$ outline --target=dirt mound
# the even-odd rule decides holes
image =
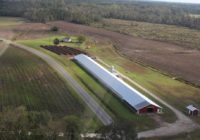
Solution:
[[[195,85],[200,86],[200,62],[199,64],[200,56],[200,51],[184,48],[183,47],[167,43],[156,41],[147,40],[134,37],[113,32],[91,27],[75,24],[64,22],[58,21],[60,22],[51,22],[47,24],[58,26],[62,31],[75,34],[84,34],[101,38],[105,38],[109,39],[114,42],[118,51],[123,55],[135,61],[141,62],[149,66],[153,67],[180,79],[184,79],[184,81],[187,81]]]

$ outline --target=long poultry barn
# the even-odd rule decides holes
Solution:
[[[157,104],[148,98],[132,87],[112,73],[106,69],[94,60],[88,56],[83,54],[79,54],[81,55],[76,55],[74,58],[80,65],[96,78],[104,85],[109,89],[118,97],[123,101],[125,102],[133,109],[138,113],[160,113],[162,108]]]

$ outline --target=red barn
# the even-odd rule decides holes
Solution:
[[[118,77],[115,73],[110,72],[110,71],[102,66],[93,59],[86,55],[82,54],[78,55],[73,58],[84,68],[100,82],[106,87],[111,90],[114,94],[124,102],[129,105],[129,107],[137,112],[138,114],[143,113],[160,113],[162,108],[156,103],[144,95],[134,88],[128,84],[122,79]]]
[[[141,108],[138,112],[139,114],[144,113],[153,113],[158,112],[158,113],[162,112],[161,108],[157,106],[152,105],[148,105],[150,106],[147,106],[143,108]]]

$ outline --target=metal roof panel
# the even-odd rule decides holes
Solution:
[[[158,107],[161,108],[161,107],[151,100],[129,85],[115,75],[110,72],[95,61],[91,58],[86,55],[82,54],[80,54],[76,56],[75,55],[74,59],[87,70],[94,76],[99,80],[106,86],[110,89],[118,96],[122,99],[126,101],[126,102],[137,110],[138,110],[145,107],[149,105],[153,105]]]

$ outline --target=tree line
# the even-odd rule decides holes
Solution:
[[[2,112],[0,112],[0,139],[3,140],[37,140],[58,140],[58,135],[62,132],[65,139],[74,140],[79,140],[81,127],[81,122],[79,118],[75,116],[67,116],[63,118],[59,119],[59,121],[55,120],[52,116],[48,111],[40,111],[42,112],[34,111],[27,111],[26,107],[21,106],[20,107],[14,108],[4,108]]]
[[[140,2],[113,2],[109,2],[96,0],[92,2],[89,0],[16,0],[11,0],[7,1],[5,0],[1,0],[0,15],[5,16],[19,16],[24,17],[32,21],[37,22],[44,22],[56,20],[63,20],[76,23],[83,24],[89,24],[93,22],[96,22],[104,18],[112,18],[129,20],[142,21],[146,22],[173,25],[183,26],[191,28],[200,29],[200,18],[195,18],[190,15],[193,14],[200,14],[200,6],[198,5],[171,4],[160,3]]]
[[[59,119],[53,117],[51,113],[47,111],[29,111],[23,106],[19,106],[21,107],[13,108],[8,107],[3,109],[0,113],[0,139],[3,140],[57,140],[61,139],[72,140],[78,140],[82,139],[81,137],[81,133],[87,133],[85,129],[82,121],[79,117],[72,115],[63,117]],[[132,140],[136,139],[137,135],[135,131],[133,123],[128,121],[117,121],[108,126],[103,126],[96,131],[96,133],[101,135],[102,139],[107,140]]]

